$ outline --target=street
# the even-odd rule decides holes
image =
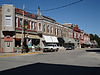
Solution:
[[[99,51],[100,49],[96,50],[92,50],[94,49],[90,50],[64,50],[57,52],[48,52],[37,54],[25,55],[21,56],[5,57],[1,57],[0,60],[0,73],[3,74],[12,74],[17,75],[21,73],[26,74],[33,74],[40,75],[38,74],[49,75],[55,74],[60,75],[71,75],[75,74],[80,75],[100,75],[97,73],[100,73],[100,53]]]

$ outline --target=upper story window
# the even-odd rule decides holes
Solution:
[[[23,19],[18,17],[17,16],[15,22],[16,20],[16,27],[22,27],[23,23]]]
[[[16,17],[16,23],[15,21],[16,25],[15,23],[16,27],[18,27],[18,17]]]
[[[43,30],[42,29],[42,25],[43,24],[39,23],[39,31]]]
[[[38,23],[34,22],[34,30],[37,31],[37,24]]]
[[[44,24],[43,27],[43,32],[46,32],[46,24]]]
[[[47,25],[47,31],[49,34],[50,30],[50,25]]]
[[[58,31],[56,27],[55,30],[55,35],[57,35]]]
[[[53,26],[51,26],[50,29],[51,32],[49,33],[53,33]]]
[[[34,30],[35,26],[35,22],[31,22],[31,30]]]
[[[5,18],[5,25],[8,26],[12,26],[12,16],[10,15],[6,15]]]
[[[22,21],[22,18],[20,18],[20,23],[21,27],[23,25]]]

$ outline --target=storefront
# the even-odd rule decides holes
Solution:
[[[40,42],[40,37],[38,35],[26,34],[25,33],[25,40],[23,41],[26,41],[27,45],[31,45],[30,46],[34,45],[38,45]],[[22,38],[24,35],[23,35],[20,33],[16,33],[15,46],[17,46],[17,45],[21,46],[21,42]]]
[[[65,42],[63,38],[59,37],[57,38],[59,42],[59,46],[63,46]]]

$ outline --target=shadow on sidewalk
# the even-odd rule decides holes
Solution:
[[[100,52],[100,50],[96,49],[94,50],[86,50],[86,52]]]
[[[0,75],[5,75],[3,74],[10,75],[16,75],[20,74],[25,75],[23,74],[32,75],[100,75],[100,67],[85,67],[79,66],[65,65],[56,64],[42,63],[35,63],[37,64],[32,64],[19,67],[7,70],[3,71],[0,72]]]

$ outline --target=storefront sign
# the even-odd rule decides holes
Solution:
[[[4,41],[7,42],[12,42],[13,40],[13,38],[11,37],[4,37]]]

